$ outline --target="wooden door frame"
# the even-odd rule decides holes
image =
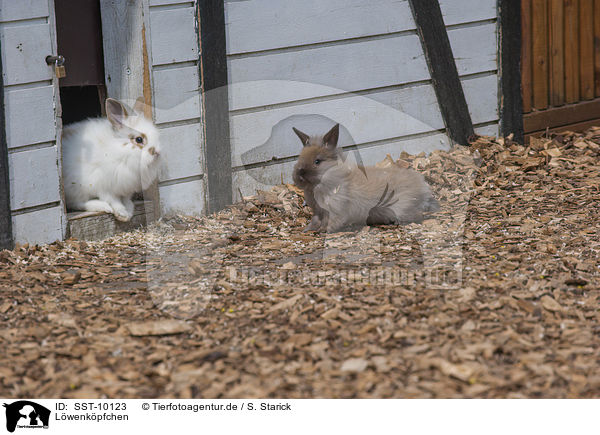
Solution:
[[[198,38],[201,50],[199,69],[202,91],[202,121],[204,132],[205,160],[207,183],[207,207],[208,213],[214,213],[224,208],[232,203],[232,167],[229,110],[228,79],[226,45],[225,2],[221,0],[197,0]]]
[[[523,112],[521,73],[521,3],[513,0],[498,0],[499,83],[499,112],[500,124],[499,133],[503,138],[513,134],[513,140],[519,143],[524,143]]]
[[[5,111],[4,100],[4,89],[1,40],[0,43],[0,249],[13,249],[14,243],[12,229],[12,215],[10,197],[10,183],[8,161],[8,146],[6,136]]]

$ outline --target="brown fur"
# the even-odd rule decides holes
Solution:
[[[305,200],[314,213],[310,224],[306,227],[306,231],[334,232],[353,225],[398,224],[423,221],[423,211],[436,211],[439,207],[422,176],[413,170],[394,166],[384,168],[351,166],[344,161],[342,153],[337,148],[339,125],[335,125],[324,137],[310,137],[294,128],[304,147],[294,168],[293,179],[297,186],[304,190]]]

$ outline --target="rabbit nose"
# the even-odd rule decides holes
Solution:
[[[300,168],[298,171],[298,175],[302,176],[306,174],[306,170],[304,168]]]
[[[159,151],[156,150],[155,147],[150,147],[148,150],[149,153],[154,156],[158,156],[160,155]]]

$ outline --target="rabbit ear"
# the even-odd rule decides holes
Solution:
[[[105,105],[106,109],[107,117],[113,126],[113,127],[118,129],[124,127],[124,121],[128,116],[127,110],[125,108],[122,103],[117,100],[111,98],[107,98]]]
[[[292,127],[293,130],[300,139],[303,145],[303,146],[307,146],[309,142],[310,137],[306,134],[302,132],[294,127]]]
[[[134,105],[133,109],[135,113],[139,115],[145,117],[145,112],[146,106],[145,102],[144,97],[138,97]]]
[[[323,138],[323,144],[330,147],[334,148],[337,146],[339,135],[339,123],[332,127],[330,131],[325,134]]]

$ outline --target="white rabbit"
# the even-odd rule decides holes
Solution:
[[[117,100],[108,98],[105,103],[107,118],[88,119],[65,127],[62,138],[63,158],[63,178],[66,203],[69,209],[112,213],[120,221],[129,221],[133,215],[134,206],[131,198],[133,194],[148,188],[157,176],[160,168],[160,156],[159,133],[155,125],[143,116],[143,103],[137,102],[132,115],[128,115],[124,106]]]

